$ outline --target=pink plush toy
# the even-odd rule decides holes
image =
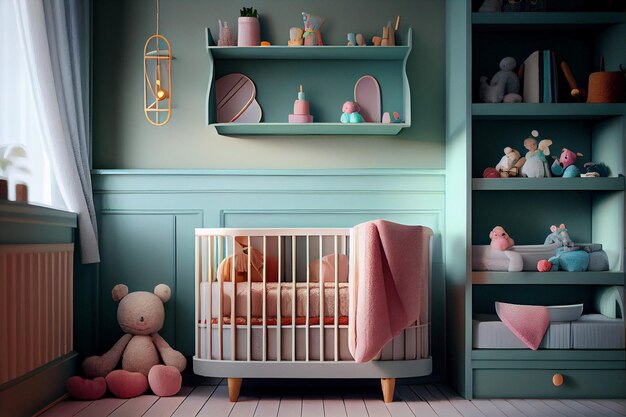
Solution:
[[[111,349],[102,356],[91,356],[83,362],[82,367],[85,375],[92,380],[74,376],[67,380],[68,393],[79,399],[92,400],[102,397],[108,388],[115,396],[122,398],[130,398],[142,395],[149,387],[157,396],[172,396],[179,392],[182,382],[181,372],[186,368],[186,358],[179,352],[173,349],[157,332],[163,327],[165,315],[163,304],[170,299],[171,291],[167,285],[161,284],[156,286],[153,293],[141,291],[129,293],[127,285],[119,284],[112,289],[112,298],[119,303],[117,315],[118,323],[125,333]],[[115,369],[121,358],[122,369]],[[165,364],[161,365],[161,359]]]
[[[501,226],[497,226],[490,232],[489,236],[491,240],[491,248],[495,250],[504,251],[508,249],[514,245],[514,241],[508,234]]]

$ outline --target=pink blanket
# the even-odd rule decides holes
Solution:
[[[374,359],[385,345],[404,329],[416,321],[420,322],[420,315],[426,315],[428,306],[421,305],[422,295],[428,288],[430,257],[429,245],[432,230],[422,226],[407,226],[381,220],[356,225],[352,232],[352,247],[349,284],[349,349],[356,362],[364,362]]]
[[[549,313],[547,308],[543,306],[521,305],[495,302],[496,312],[501,320],[507,327],[513,333],[532,350],[537,350],[542,340],[549,325]]]

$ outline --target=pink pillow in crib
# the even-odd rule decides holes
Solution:
[[[324,282],[335,282],[335,254],[331,254],[322,257],[322,269]],[[337,257],[338,273],[338,282],[348,282],[349,257],[343,254],[339,254]],[[310,282],[319,282],[320,278],[320,261],[319,259],[312,261],[309,263]]]

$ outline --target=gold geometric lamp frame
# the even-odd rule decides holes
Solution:
[[[157,25],[156,34],[149,37],[145,44],[144,51],[144,114],[149,123],[155,126],[162,126],[168,123],[171,118],[172,108],[172,89],[171,66],[172,59],[171,46],[167,38],[159,34],[159,26],[160,2],[157,0]]]

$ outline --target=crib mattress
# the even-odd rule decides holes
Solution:
[[[307,292],[308,292],[309,304],[308,317],[320,317],[320,292],[319,283],[311,283],[308,291],[306,283],[296,283],[296,317],[307,317]],[[253,282],[250,287],[251,317],[256,319],[263,317],[263,282]],[[293,283],[280,283],[280,317],[291,317],[293,309]],[[236,283],[235,316],[243,318],[247,316],[248,297],[249,289],[247,282]],[[278,283],[266,283],[265,287],[266,305],[266,317],[276,319],[278,307],[277,303]],[[326,282],[324,286],[324,295],[323,304],[325,317],[335,317],[335,284]],[[339,316],[347,317],[349,309],[349,296],[348,283],[339,283],[337,296],[339,307]],[[224,282],[223,287],[223,297],[222,308],[224,317],[230,317],[231,310],[232,282]],[[212,311],[211,318],[218,318],[219,306],[220,283],[213,282],[210,289],[212,304]],[[201,285],[201,293],[203,309],[203,319],[207,319],[209,292],[209,283],[204,281]]]
[[[473,325],[473,347],[479,349],[527,349],[527,346],[508,329],[505,324],[500,321],[497,315],[486,315],[478,314],[474,316]],[[552,322],[550,325],[539,347],[541,349],[571,349],[571,330],[569,322]]]
[[[577,321],[571,323],[572,343],[574,349],[624,349],[625,345],[624,334],[624,323],[623,319],[610,318],[600,314],[584,315]]]
[[[579,320],[571,322],[551,322],[539,348],[544,349],[624,349],[624,324],[623,319],[614,319],[598,314],[582,315]],[[496,315],[479,315],[474,315],[473,326],[473,347],[477,349],[527,349],[526,345],[517,338],[499,319]]]

